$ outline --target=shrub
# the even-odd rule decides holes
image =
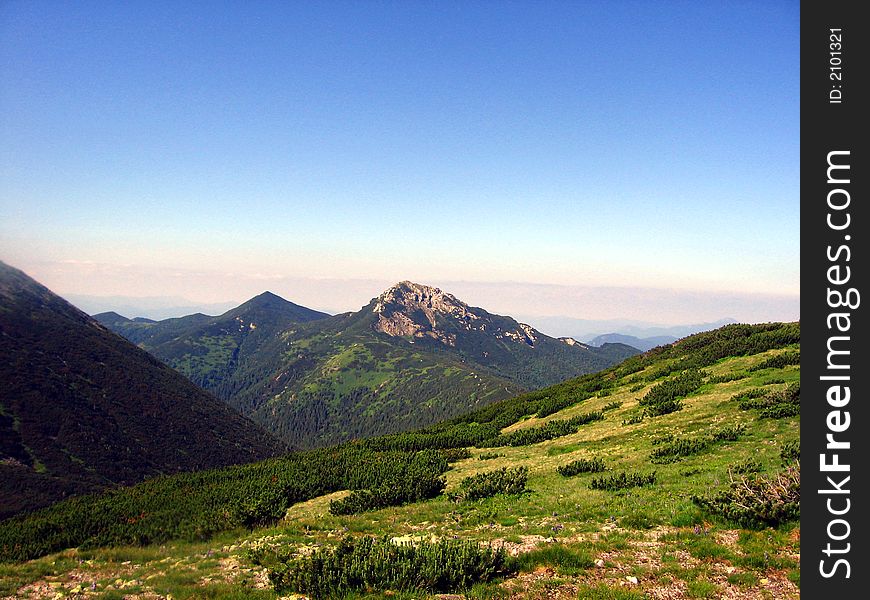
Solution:
[[[562,475],[567,477],[582,473],[592,473],[605,471],[606,467],[602,459],[596,457],[592,459],[579,459],[562,466],[558,467],[557,471]]]
[[[752,407],[754,407],[758,404],[756,400],[767,395],[768,391],[762,388],[753,388],[731,396],[730,401],[737,402],[741,410],[747,410]]]
[[[745,427],[742,423],[737,425],[727,426],[712,433],[711,437],[714,442],[723,441],[735,441],[745,433]]]
[[[528,468],[524,466],[512,468],[504,467],[498,470],[482,473],[462,479],[457,490],[452,496],[454,500],[471,501],[489,497],[499,494],[515,495],[523,493],[526,489],[526,485],[528,474]]]
[[[604,385],[603,379],[599,378],[591,380],[582,385],[574,393],[552,394],[547,396],[541,400],[535,412],[540,419],[560,411],[567,407],[575,405],[592,397],[596,391],[600,390]]]
[[[784,443],[780,452],[780,456],[784,466],[796,461],[800,461],[800,439],[796,440],[791,440]]]
[[[745,427],[741,424],[734,426],[728,426],[707,435],[674,439],[660,445],[649,455],[653,463],[670,463],[685,457],[700,453],[720,442],[729,441],[736,441],[745,432]]]
[[[590,483],[590,488],[609,491],[615,491],[634,487],[638,487],[655,484],[656,478],[656,473],[646,474],[620,472],[620,473],[598,478],[593,478]]]
[[[378,539],[366,537],[357,540],[347,537],[337,547],[321,549],[307,557],[281,563],[269,570],[269,577],[279,595],[288,592],[308,595],[315,600],[339,597],[355,591],[375,590],[414,591],[434,593],[447,593],[467,590],[475,583],[484,582],[516,572],[516,561],[510,558],[503,549],[482,548],[473,541],[446,540],[413,544],[396,544],[385,538]]]
[[[402,451],[417,451],[427,449],[444,449],[477,446],[485,440],[498,435],[500,429],[511,423],[460,423],[443,423],[418,431],[389,435],[363,440],[360,444],[373,450],[382,451],[397,450]],[[517,421],[523,414],[513,415],[508,414],[505,420],[509,420],[516,416]],[[521,407],[517,412],[523,412]]]
[[[707,383],[712,384],[726,383],[743,379],[747,378],[749,375],[743,372],[735,372],[737,373],[726,374],[715,376],[711,376],[707,379]]]
[[[506,456],[498,453],[490,452],[483,452],[478,456],[478,460],[484,461],[485,460],[491,460]]]
[[[349,515],[393,506],[397,506],[430,498],[434,498],[442,493],[446,484],[444,476],[433,475],[425,478],[421,478],[407,484],[401,484],[397,486],[385,486],[370,490],[356,490],[344,498],[330,501],[329,512],[334,515]]]
[[[760,418],[780,419],[800,415],[800,406],[793,404],[776,404],[772,406],[763,408],[759,413]]]
[[[774,526],[800,518],[800,467],[799,463],[769,477],[757,475],[743,475],[736,479],[732,476],[729,488],[711,497],[692,496],[693,503],[710,512],[725,518],[745,527]]]
[[[683,408],[681,399],[698,389],[703,383],[703,379],[706,373],[698,369],[690,369],[671,379],[662,382],[652,387],[643,398],[639,399],[639,405],[645,407],[644,414],[651,417],[660,416],[678,411]]]
[[[800,383],[790,385],[786,388],[769,392],[763,390],[753,391],[753,397],[742,397],[739,401],[739,409],[744,410],[758,410],[759,417],[777,419],[800,415]],[[763,392],[759,397],[758,392]]]
[[[261,494],[248,496],[240,499],[232,509],[233,518],[239,523],[247,527],[252,528],[273,522],[283,517],[290,502],[291,493],[289,489],[281,489],[277,486],[263,490]]]
[[[439,451],[424,451],[416,454],[401,468],[394,471],[380,481],[377,486],[367,489],[356,489],[346,498],[330,501],[329,512],[335,515],[348,515],[392,506],[396,506],[435,497],[442,493],[446,483],[442,474],[446,468],[446,462]]]
[[[602,412],[605,412],[618,409],[619,408],[623,405],[623,401],[614,401],[607,404],[602,408]]]
[[[647,393],[639,402],[642,405],[649,405],[686,396],[699,388],[702,384],[705,373],[697,369],[690,369],[671,379],[662,382],[652,387]]]
[[[667,400],[665,401],[650,405],[645,408],[644,413],[646,416],[653,417],[661,416],[682,410],[683,406],[682,402],[679,400]]]
[[[800,365],[800,351],[787,351],[771,357],[749,368],[749,371],[753,372],[773,368],[783,368],[790,365]]]
[[[750,458],[735,464],[731,469],[731,472],[740,475],[754,473],[762,472],[762,465],[760,461]]]
[[[604,419],[602,411],[594,411],[589,413],[579,415],[567,420],[554,420],[537,427],[531,427],[499,435],[481,444],[481,447],[525,446],[576,433],[581,425]]]
[[[641,423],[644,418],[644,413],[639,413],[621,421],[623,426]]]
[[[446,448],[439,451],[448,464],[473,457],[471,451],[467,448]]]
[[[674,462],[680,458],[694,455],[699,453],[710,447],[714,443],[711,437],[704,436],[702,437],[696,437],[682,438],[661,446],[652,452],[650,456],[652,462],[657,463],[667,463]]]

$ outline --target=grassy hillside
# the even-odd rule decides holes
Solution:
[[[166,478],[117,493],[109,525],[93,516],[105,496],[59,505],[33,516],[0,523],[0,549],[5,560],[14,561],[71,546],[81,547],[27,562],[2,565],[2,593],[24,597],[92,589],[105,596],[274,598],[297,592],[355,598],[425,598],[469,572],[481,583],[451,591],[453,598],[798,598],[800,538],[793,499],[796,453],[799,446],[799,325],[788,325],[730,326],[630,360],[605,372],[514,398],[420,432],[389,436],[233,470]],[[727,494],[732,480],[751,484],[758,478],[783,481],[781,498],[770,496],[771,485],[756,486],[772,502],[747,502],[760,510],[739,512]],[[357,570],[369,564],[366,557],[389,556],[396,569],[369,580]],[[64,520],[89,523],[77,535],[47,547],[44,533],[63,529]],[[336,564],[345,584],[360,583],[356,591],[335,591],[342,584],[317,565]],[[427,558],[434,554],[452,570],[436,577]],[[377,581],[402,589],[407,581],[434,591],[385,591]],[[359,541],[368,536],[393,538],[392,545]],[[292,474],[323,472],[324,484]],[[227,490],[244,489],[247,505]],[[146,531],[143,548],[128,545]],[[427,575],[403,580],[401,572]],[[373,476],[353,480],[363,470]]]
[[[250,386],[237,392],[236,401],[253,409],[252,418],[265,425],[292,445],[299,447],[321,446],[358,438],[412,429],[437,422],[520,393],[524,388],[481,367],[468,364],[449,354],[439,354],[377,334],[354,314],[336,316],[326,321],[297,326],[285,332],[275,344],[274,360],[267,377],[249,376]]]

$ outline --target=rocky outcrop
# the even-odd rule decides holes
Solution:
[[[373,310],[379,316],[374,329],[391,336],[421,337],[430,337],[448,345],[454,346],[456,342],[456,335],[445,330],[457,327],[470,331],[477,328],[475,323],[481,319],[467,305],[450,294],[434,287],[403,281],[389,288],[376,299]]]
[[[535,348],[541,334],[529,325],[516,322],[512,319],[491,314],[481,309],[474,309],[451,294],[434,287],[403,280],[387,290],[375,299],[373,309],[378,318],[374,326],[375,330],[394,337],[429,338],[436,339],[447,345],[456,346],[457,334],[462,335],[466,332],[482,332],[500,340],[508,340]]]

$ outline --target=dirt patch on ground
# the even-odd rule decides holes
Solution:
[[[502,585],[508,592],[511,599],[535,600],[571,598],[576,598],[579,588],[579,583],[559,577],[554,569],[542,567],[530,573],[524,573]]]
[[[79,569],[74,569],[56,576],[49,576],[25,585],[18,589],[15,596],[6,596],[1,600],[60,598],[83,598],[95,594],[97,589],[96,582],[108,579],[125,583],[131,581],[126,578],[133,572],[134,567],[129,564],[120,564],[113,568],[103,568],[91,570]],[[130,587],[135,584],[126,584]]]
[[[728,600],[754,600],[763,597],[779,600],[797,600],[801,596],[798,587],[789,580],[785,570],[768,570],[762,573],[755,572],[755,580],[741,584],[728,581],[730,576],[746,572],[724,559],[702,561],[660,539],[665,535],[680,530],[672,527],[660,527],[643,533],[631,532],[637,537],[626,540],[627,548],[608,549],[597,552],[594,558],[596,566],[577,576],[563,576],[551,567],[542,567],[531,573],[523,573],[503,583],[503,587],[512,599],[547,600],[575,599],[582,587],[604,585],[614,588],[636,591],[656,600],[681,600],[693,597],[695,591],[691,587],[702,585],[715,586],[712,597]],[[524,536],[520,542],[494,540],[493,545],[501,544],[514,556],[530,551],[541,545],[555,540],[541,536]],[[735,551],[738,547],[739,530],[722,530],[714,533],[716,542]],[[671,573],[662,558],[666,551],[673,565],[683,570],[702,570],[697,580],[687,581]],[[597,534],[560,539],[560,543],[602,539]],[[799,554],[784,553],[795,560],[799,560]],[[798,533],[791,537],[800,539]]]
[[[490,542],[492,548],[497,549],[502,548],[510,555],[514,557],[531,551],[535,549],[538,545],[548,542],[548,538],[540,535],[527,535],[523,536],[519,536],[520,542],[512,541],[500,538],[496,538]]]
[[[248,586],[257,589],[267,589],[271,587],[266,568],[249,567],[242,565],[236,556],[230,556],[219,561],[219,569],[218,574],[202,581],[202,585],[207,585],[213,581],[222,581],[228,583],[237,583],[241,579],[245,579]]]

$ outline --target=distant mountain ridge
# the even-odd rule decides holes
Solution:
[[[20,271],[0,262],[0,380],[0,517],[48,504],[68,495],[84,493],[119,484],[130,484],[155,475],[249,462],[284,452],[284,447],[262,429],[145,352],[107,330],[102,325]]]
[[[638,352],[634,348],[614,343],[595,349],[579,342],[554,339],[518,321],[473,307],[437,288],[404,281],[387,289],[358,311],[331,316],[311,311],[287,310],[292,304],[273,295],[262,295],[218,317],[196,315],[152,323],[135,323],[108,315],[98,315],[104,324],[136,343],[296,447],[320,446],[355,438],[406,430],[435,422],[523,391],[608,367]]]
[[[159,349],[153,353],[181,372],[196,384],[217,394],[224,399],[229,395],[216,388],[218,384],[231,378],[241,361],[256,354],[263,344],[292,324],[326,318],[330,315],[295,304],[267,291],[218,316],[211,317],[200,313],[159,321],[126,318],[112,312],[95,315],[96,320],[145,349]],[[172,360],[182,356],[185,360]]]
[[[677,339],[702,332],[717,329],[725,325],[738,323],[735,319],[729,317],[710,322],[670,325],[660,325],[648,322],[625,319],[613,319],[603,320],[583,319],[568,317],[528,316],[528,321],[553,335],[567,336],[590,343],[598,336],[613,334],[625,335],[643,339],[647,338],[669,336]]]
[[[221,314],[237,306],[238,302],[227,301],[212,303],[199,303],[179,297],[145,297],[123,296],[99,296],[71,293],[67,293],[62,296],[72,304],[91,315],[113,311],[122,315],[128,315],[132,318],[146,318],[152,320],[163,320],[198,313],[213,315]]]
[[[644,352],[658,346],[674,343],[678,338],[674,336],[659,336],[642,338],[635,336],[616,333],[610,333],[597,336],[589,341],[589,345],[597,347],[601,346],[606,343],[622,343],[636,348]]]

